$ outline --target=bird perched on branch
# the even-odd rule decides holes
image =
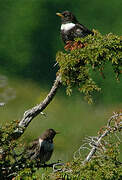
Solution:
[[[54,136],[60,132],[57,132],[53,129],[47,129],[38,139],[34,140],[31,144],[27,149],[27,153],[28,155],[26,156],[32,160],[35,159],[35,160],[39,160],[41,164],[45,164],[45,162],[49,161],[52,155],[54,149],[53,138],[56,137]]]
[[[61,17],[61,33],[62,39],[65,44],[69,41],[74,41],[74,39],[80,37],[84,37],[90,34],[94,35],[92,34],[94,34],[91,30],[87,29],[84,25],[80,24],[76,18],[72,13],[68,11],[65,11],[61,13],[57,13],[55,14]]]

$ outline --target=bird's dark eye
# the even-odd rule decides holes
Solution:
[[[69,15],[65,13],[64,12],[63,16],[66,17]]]

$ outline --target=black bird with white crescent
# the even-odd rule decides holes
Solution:
[[[65,44],[69,41],[74,41],[74,39],[80,37],[84,37],[90,34],[92,35],[94,34],[91,30],[87,29],[84,25],[80,24],[76,18],[72,13],[68,11],[65,11],[61,13],[57,13],[55,14],[61,17],[61,35],[62,39]]]
[[[30,160],[36,159],[34,160],[39,160],[41,164],[45,164],[45,162],[49,161],[52,155],[54,148],[53,139],[58,132],[57,132],[53,129],[47,129],[38,139],[34,140],[31,144],[27,149],[28,158],[32,159]]]

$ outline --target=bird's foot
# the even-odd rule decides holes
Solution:
[[[73,41],[75,42],[71,41],[67,41],[67,42],[64,48],[66,51],[71,50],[69,51],[75,50],[81,48],[85,48],[83,47],[87,46],[87,43],[83,43],[80,41]]]
[[[65,46],[64,47],[64,48],[66,51],[71,50],[72,44],[73,46],[73,41],[67,41]]]

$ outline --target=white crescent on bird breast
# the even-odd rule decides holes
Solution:
[[[40,148],[43,147],[44,147],[44,149],[48,151],[52,151],[54,148],[54,144],[44,140],[43,141],[40,137],[39,142]]]
[[[61,26],[61,30],[65,32],[71,30],[74,26],[75,28],[75,24],[73,23],[69,23],[65,24],[62,24]]]

